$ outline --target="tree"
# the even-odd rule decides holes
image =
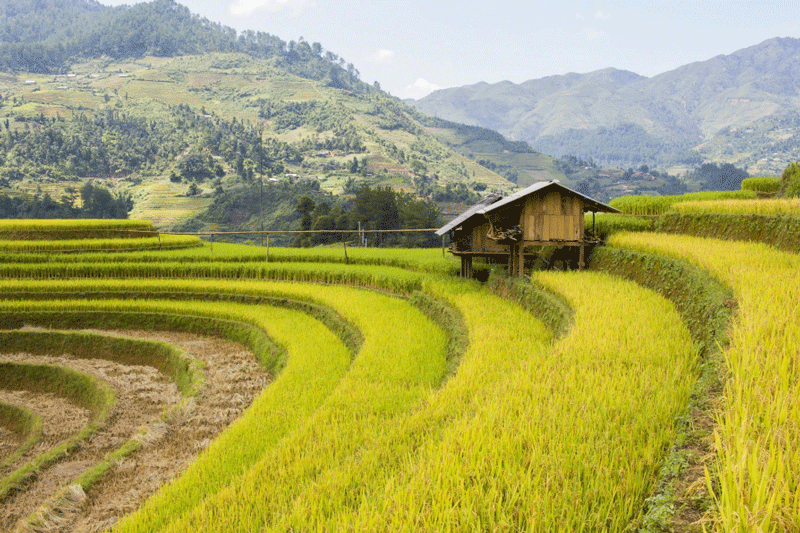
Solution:
[[[122,219],[127,218],[129,212],[133,206],[133,202],[129,196],[117,195],[115,198],[106,188],[93,186],[91,182],[87,182],[81,187],[80,192],[82,203],[81,216],[88,218],[111,219]]]
[[[330,215],[331,211],[330,203],[325,202],[321,202],[317,204],[314,210],[315,216],[319,218],[319,217],[323,216]]]
[[[314,221],[311,215],[316,206],[314,200],[305,195],[300,198],[295,210],[302,215],[301,220],[301,230],[306,231],[311,230]],[[307,235],[299,234],[294,241],[295,246],[301,246],[306,247],[311,245],[311,240]]]
[[[784,171],[782,175],[782,196],[792,198],[800,197],[800,161],[790,164]]]
[[[401,227],[405,229],[423,229],[437,227],[439,226],[440,209],[434,204],[424,200],[419,200],[407,193],[397,193],[397,199],[398,209]],[[402,245],[409,247],[419,247],[436,246],[438,242],[438,238],[432,233],[409,233],[404,235],[402,239]]]
[[[191,180],[202,181],[213,176],[213,172],[209,167],[207,159],[200,154],[196,153],[192,153],[182,159],[178,165],[180,172],[183,177]]]
[[[313,225],[313,230],[315,231],[336,230],[336,224],[334,219],[331,215],[328,214],[317,217],[317,218]],[[336,235],[331,233],[320,233],[312,235],[312,241],[316,244],[327,244],[336,240]]]
[[[367,222],[373,228],[379,230],[386,230],[397,229],[401,226],[397,202],[396,193],[388,187],[371,189],[368,185],[363,185],[356,193],[354,205],[354,216],[357,221]],[[387,238],[378,232],[376,239],[378,244],[385,242]]]
[[[295,206],[296,211],[304,215],[310,215],[310,213],[314,211],[316,205],[313,199],[306,195],[305,195],[300,198],[299,203]]]
[[[747,172],[729,163],[725,163],[719,166],[713,163],[704,163],[695,173],[701,182],[701,190],[714,191],[731,191],[740,190],[742,181],[750,176]]]

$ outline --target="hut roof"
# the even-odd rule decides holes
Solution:
[[[482,199],[477,203],[462,213],[457,217],[437,231],[435,235],[442,236],[456,228],[463,223],[477,214],[483,209],[502,199],[502,195],[496,193],[492,193]]]
[[[620,211],[608,205],[602,203],[560,184],[557,179],[548,181],[538,182],[530,186],[498,201],[480,208],[474,213],[479,214],[486,214],[504,206],[511,204],[519,200],[536,192],[552,189],[562,190],[579,197],[584,200],[584,211],[619,213]]]

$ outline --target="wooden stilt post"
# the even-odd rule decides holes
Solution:
[[[521,243],[517,245],[518,251],[518,265],[517,276],[521,278],[524,277],[524,245],[525,244]]]
[[[585,265],[585,251],[584,246],[585,248],[584,240],[581,240],[580,246],[579,259],[579,270],[583,270],[583,269]]]
[[[347,252],[347,245],[346,241],[343,241],[344,251],[345,258],[347,266],[348,264],[349,266],[349,260]]]

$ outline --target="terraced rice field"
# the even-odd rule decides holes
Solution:
[[[694,531],[784,531],[797,527],[795,347],[796,257],[763,246],[639,233],[616,236],[612,246],[676,258],[710,273],[732,289],[740,306],[723,357],[730,376],[716,412],[719,424],[709,437],[715,453],[694,472],[691,491],[672,492],[672,480],[683,476],[686,443],[713,347],[706,346],[702,322],[686,318],[722,302],[691,310],[693,295],[677,297],[665,281],[658,289],[675,301],[622,278],[599,272],[544,272],[520,286],[498,279],[486,284],[454,278],[458,266],[438,250],[348,250],[271,250],[268,263],[263,248],[221,244],[176,250],[58,255],[27,253],[0,255],[0,363],[3,377],[0,398],[0,525],[3,531],[456,531]],[[705,492],[711,494],[689,522],[673,518]]]
[[[798,421],[800,371],[798,364],[800,329],[796,320],[800,293],[799,263],[797,255],[781,252],[761,243],[736,243],[681,236],[626,234],[613,239],[613,244],[676,257],[686,260],[710,272],[732,288],[738,301],[739,312],[732,329],[730,349],[725,352],[727,367],[730,373],[719,414],[719,425],[715,434],[717,466],[712,470],[720,531],[790,531],[800,528],[800,457],[797,446],[800,440]]]

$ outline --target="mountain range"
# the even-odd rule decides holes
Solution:
[[[734,164],[745,168],[752,174],[779,175],[800,151],[800,38],[775,38],[730,54],[686,65],[650,78],[632,72],[610,68],[583,74],[572,73],[536,79],[517,84],[506,81],[492,84],[484,83],[439,90],[419,100],[408,102],[424,113],[452,121],[493,129],[512,139],[530,143],[537,150],[554,156],[573,155],[603,164],[622,166],[656,165],[664,169],[680,171],[705,161]]]
[[[0,197],[46,197],[75,207],[82,185],[91,181],[133,201],[132,217],[153,220],[161,229],[222,230],[299,228],[299,200],[306,196],[330,212],[345,212],[361,187],[387,188],[432,204],[445,215],[457,214],[487,191],[507,192],[553,177],[602,201],[624,194],[673,194],[703,187],[703,179],[691,171],[706,161],[731,162],[780,172],[797,152],[796,84],[797,40],[773,40],[738,54],[686,67],[651,79],[614,69],[533,80],[524,84],[483,84],[437,92],[412,106],[361,80],[355,66],[316,42],[285,40],[264,32],[234,30],[200,17],[173,0],[156,0],[131,6],[107,7],[93,0],[6,0],[0,7]],[[454,114],[419,109],[437,102]],[[668,165],[690,172],[667,174]]]

